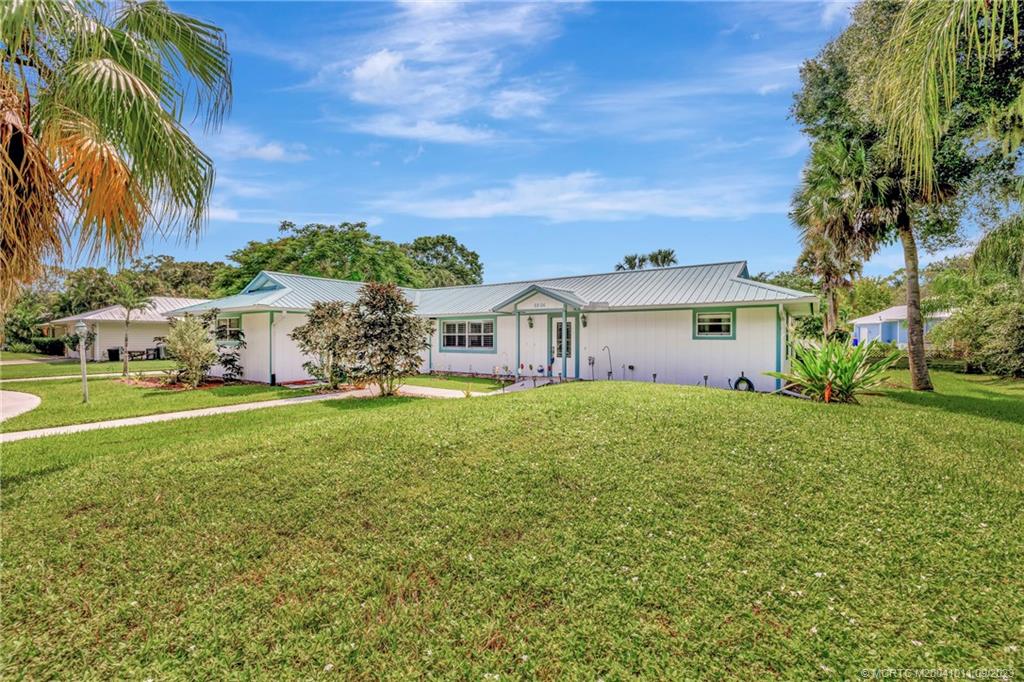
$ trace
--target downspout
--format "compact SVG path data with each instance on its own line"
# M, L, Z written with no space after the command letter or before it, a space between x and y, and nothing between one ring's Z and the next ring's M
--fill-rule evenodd
M776 361L775 372L782 372L782 321L784 313L783 305L779 303L776 318ZM780 377L775 379L776 391L781 390L782 386Z
M276 377L274 371L273 337L274 311L269 312L268 338L269 364L269 382L271 386L276 385Z
M578 311L576 315L574 342L574 379L579 380L580 378L580 360L581 330L580 314Z

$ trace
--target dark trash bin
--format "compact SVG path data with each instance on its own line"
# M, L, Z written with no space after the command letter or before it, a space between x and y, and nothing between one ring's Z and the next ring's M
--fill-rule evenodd
M116 362L120 360L120 348L108 348L107 351L108 360L112 362Z

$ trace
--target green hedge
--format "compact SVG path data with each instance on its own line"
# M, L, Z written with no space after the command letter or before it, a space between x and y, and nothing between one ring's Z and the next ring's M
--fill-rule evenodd
M59 338L47 337L32 337L31 342L37 351L43 354L56 356L60 356L64 355L65 347L63 340Z

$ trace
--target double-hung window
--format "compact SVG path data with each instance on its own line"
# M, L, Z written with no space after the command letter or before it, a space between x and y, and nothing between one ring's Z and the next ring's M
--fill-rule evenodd
M734 321L734 313L730 311L717 311L713 312L696 312L694 321L695 327L694 338L719 338L730 339L735 338Z
M241 330L241 317L234 317L232 318L218 318L217 323L217 336L219 340L226 341L236 341L239 339Z
M442 350L469 350L486 351L495 349L495 332L493 320L444 321L442 328Z

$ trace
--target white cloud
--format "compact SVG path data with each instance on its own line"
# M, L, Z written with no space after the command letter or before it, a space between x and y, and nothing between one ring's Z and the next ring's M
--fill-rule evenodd
M331 58L337 47L333 42L307 86L334 91L374 110L360 128L372 128L374 134L403 138L474 144L494 136L493 132L465 126L466 117L483 115L502 120L539 116L548 97L526 79L511 77L520 54L558 35L562 15L577 6L569 3L486 3L474 4L411 2L399 4L397 10L383 25L354 38L347 47L349 56L342 59Z
M357 121L351 123L351 128L356 131L383 137L389 137L416 140L422 142L430 142L464 144L481 144L493 141L495 137L494 132L486 128L470 127L459 124L420 119L407 119L397 115L388 114Z
M778 156L784 158L788 158L799 154L807 149L808 145L807 139L801 135L797 135L790 139L785 141L779 145L778 152Z
M850 12L856 0L824 0L821 15L821 25L825 27L831 27L834 25L844 26L850 20Z
M538 90L525 88L508 88L495 93L491 99L491 116L500 119L508 119L522 117L537 117L541 115L549 97Z
M303 144L286 144L272 140L268 140L261 135L243 126L229 124L224 126L219 133L212 134L209 138L209 148L215 156L225 160L252 159L273 162L296 162L310 159Z
M240 218L239 210L221 206L211 206L208 211L208 216L210 220L230 222L237 222Z
M553 222L634 220L653 216L689 219L739 219L761 214L784 214L788 208L786 201L768 197L769 190L779 190L778 179L729 177L720 179L706 179L685 185L647 187L629 180L613 180L589 171L557 176L521 176L504 185L475 190L464 196L432 197L403 192L373 203L373 207L392 212L441 219L480 219L500 217L524 217L545 219Z

